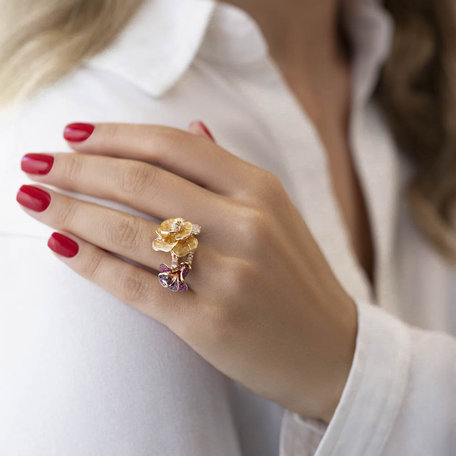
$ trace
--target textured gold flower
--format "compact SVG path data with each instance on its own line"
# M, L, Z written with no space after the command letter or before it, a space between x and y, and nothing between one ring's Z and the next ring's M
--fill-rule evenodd
M197 248L198 242L194 235L198 234L200 230L200 225L194 225L189 221L187 221L180 217L176 218L171 218L163 221L156 231L158 237L153 241L152 246L154 250L167 252L171 251L181 258Z

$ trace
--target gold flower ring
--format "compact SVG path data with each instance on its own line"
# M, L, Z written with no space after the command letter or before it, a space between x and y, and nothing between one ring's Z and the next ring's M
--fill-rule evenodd
M156 230L158 237L152 241L152 246L155 251L171 252L172 262L171 268L164 264L160 265L160 271L158 278L161 285L169 290L174 292L181 291L183 292L188 290L188 286L184 280L191 268L195 251L198 245L198 241L195 237L201 232L201 226L190 222L181 217L165 219ZM179 259L187 257L184 262Z

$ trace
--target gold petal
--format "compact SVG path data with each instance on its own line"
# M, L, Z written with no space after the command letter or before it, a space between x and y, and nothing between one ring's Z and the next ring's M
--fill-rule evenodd
M161 233L158 234L164 234L164 235L172 233L173 233L177 232L173 230L173 225L178 222L184 223L185 220L181 217L177 217L175 218L171 218L164 220L161 224L159 228L161 232Z
M156 238L152 243L152 246L155 251L162 251L167 252L171 251L178 241L169 243L165 240L160 238Z
M182 226L180 231L174 235L176 240L181 240L185 239L191 235L192 233L193 228L192 227L192 223L188 221L186 221Z
M197 248L198 244L198 240L194 237L193 236L177 243L172 250L178 257L182 257L186 255Z
M174 245L176 244L178 240L176 238L176 234L172 233L172 234L165 235L163 238L165 242L170 243L172 243Z

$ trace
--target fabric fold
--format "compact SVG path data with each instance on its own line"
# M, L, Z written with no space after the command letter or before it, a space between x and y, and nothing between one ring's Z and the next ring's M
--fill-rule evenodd
M286 412L282 422L280 456L325 455L376 456L381 454L392 428L404 397L411 357L410 335L406 325L386 312L376 306L364 301L356 300L358 315L358 331L353 362L342 396L331 421L327 427L315 425L315 421L302 419L297 415Z

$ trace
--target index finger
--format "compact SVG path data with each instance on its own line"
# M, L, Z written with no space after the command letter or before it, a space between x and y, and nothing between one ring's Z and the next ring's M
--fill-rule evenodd
M64 136L73 150L81 152L127 158L144 161L162 167L215 192L229 196L235 193L244 186L249 172L253 165L239 158L206 138L175 128L165 126L145 124L105 123L88 124L82 123L72 123L65 127Z

